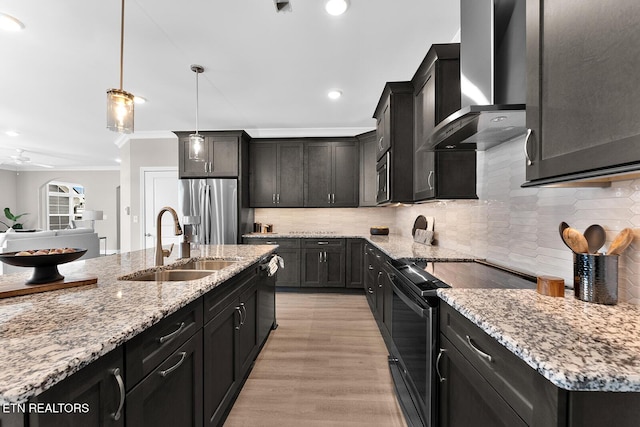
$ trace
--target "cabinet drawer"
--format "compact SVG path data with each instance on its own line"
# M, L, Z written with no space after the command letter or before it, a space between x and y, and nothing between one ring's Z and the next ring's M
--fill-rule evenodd
M447 304L441 303L440 330L450 341L515 411L530 425L533 418L533 410L536 397L535 386L538 382L539 374L523 361Z
M276 238L267 237L269 238L244 238L245 244L262 245L277 245L283 248L300 248L300 239Z
M258 272L258 265L250 267L238 275L231 278L217 287L217 288L205 295L204 300L204 322L205 324L211 320L229 305L231 301L238 297L240 293L244 291L249 284L256 280Z
M303 239L302 248L311 248L334 247L341 248L345 247L345 239Z
M203 326L203 319L202 300L198 299L162 320L129 341L125 344L126 364L125 370L127 389L130 389L155 368Z

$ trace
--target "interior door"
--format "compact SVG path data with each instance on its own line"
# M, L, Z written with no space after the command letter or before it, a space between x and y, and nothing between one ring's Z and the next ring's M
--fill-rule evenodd
M168 206L178 210L178 173L177 169L169 169L165 170L151 170L143 171L143 197L144 201L142 234L142 247L147 248L155 247L156 241L156 218L162 207ZM163 215L161 224L162 240L162 245L179 244L181 236L174 236L174 224L172 215L168 213Z

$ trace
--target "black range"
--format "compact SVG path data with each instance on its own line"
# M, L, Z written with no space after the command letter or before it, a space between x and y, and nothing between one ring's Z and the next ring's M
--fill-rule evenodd
M388 263L388 274L393 288L393 298L391 322L392 349L390 349L389 364L400 402L409 424L416 427L433 426L437 425L437 388L435 370L438 345L438 312L439 300L436 294L437 288L493 288L504 289L508 288L527 289L536 288L535 278L484 262L435 262L404 260L394 260Z

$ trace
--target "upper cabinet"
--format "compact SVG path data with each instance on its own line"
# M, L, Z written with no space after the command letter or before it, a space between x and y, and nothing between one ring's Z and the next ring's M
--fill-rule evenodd
M299 207L303 205L303 145L302 141L270 140L263 142L253 142L250 146L250 207Z
M377 122L376 136L377 140L377 148L376 157L378 161L377 168L377 198L378 204L413 201L413 189L412 185L413 173L413 94L414 90L411 82L388 82L385 86L373 116Z
M357 136L360 147L360 168L359 197L360 199L359 206L376 206L376 175L377 137L377 132L374 130Z
M359 202L358 190L359 176L359 155L357 139L352 138L347 138L326 141L306 142L304 149L304 207L357 207Z
M446 148L436 151L430 143L430 139L436 126L451 114L460 109L461 102L460 79L460 46L457 42L450 44L436 44L431 47L412 79L414 115L413 160L413 201L421 201L436 198L476 198L476 153L472 144L465 145L470 149L450 149Z
M605 175L622 174L640 169L640 76L637 71L640 67L640 3L636 0L526 0L527 84L527 101L526 122L530 131L524 147L527 154L526 186L594 178Z
M204 131L199 133L205 138L201 154L198 159L191 159L189 137L192 132L173 132L179 137L179 178L239 178L241 167L241 153L244 141L248 141L248 135L242 131L232 132Z

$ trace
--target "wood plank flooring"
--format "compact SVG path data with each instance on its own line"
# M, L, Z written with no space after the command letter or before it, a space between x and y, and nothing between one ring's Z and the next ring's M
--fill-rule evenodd
M404 427L406 423L396 399L387 361L388 353L364 295L351 295L327 293L318 294L278 292L276 298L278 329L272 332L224 425L226 427L276 427L329 427L333 426Z

